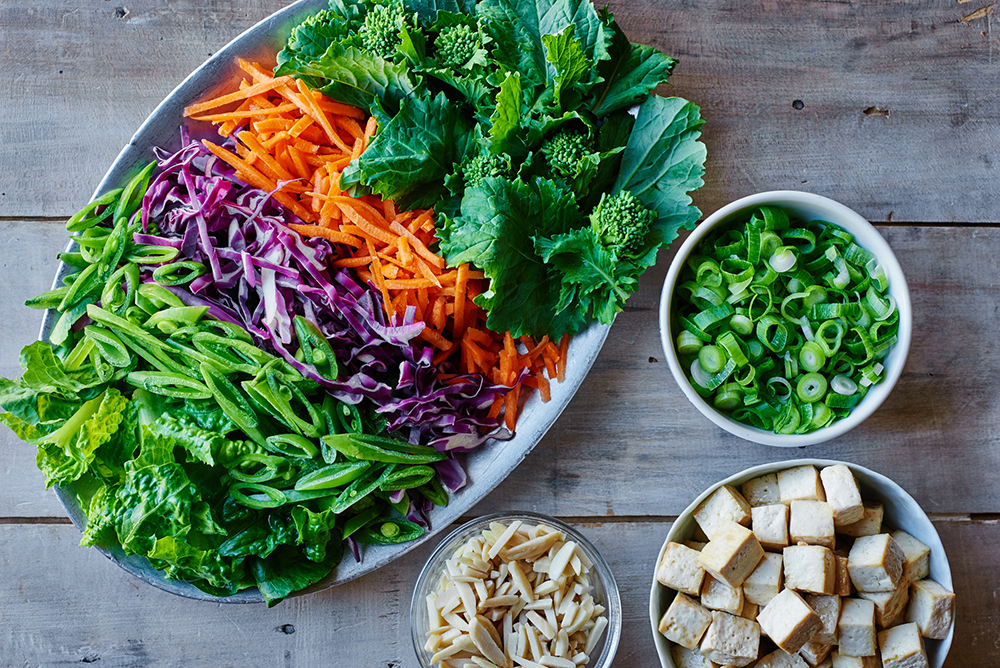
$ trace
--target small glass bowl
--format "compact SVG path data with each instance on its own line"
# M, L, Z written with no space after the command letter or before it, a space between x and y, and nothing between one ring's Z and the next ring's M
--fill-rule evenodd
M432 668L430 661L433 654L424 649L429 622L427 611L426 597L434 591L445 568L445 563L460 546L489 527L494 522L509 524L516 520L533 524L544 523L561 531L570 539L576 542L593 564L595 590L593 594L595 602L605 606L608 625L598 645L600 652L593 655L586 668L610 668L619 644L622 624L622 611L618 587L608 564L594 547L580 532L563 522L549 516L528 512L503 512L480 517L460 526L443 539L431 555L417 578L411 603L410 620L413 645L420 664L424 668Z

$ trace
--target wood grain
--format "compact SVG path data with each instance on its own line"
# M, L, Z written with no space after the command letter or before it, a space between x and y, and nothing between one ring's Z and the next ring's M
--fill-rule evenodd
M432 548L428 545L377 572L338 588L288 600L269 610L259 605L233 605L197 602L172 596L130 577L94 550L77 547L78 534L70 526L0 525L0 601L0 645L3 665L53 666L86 663L116 667L165 667L197 666L253 668L339 666L358 668L417 668L407 623L413 582ZM958 599L956 635L947 668L984 668L994 665L994 643L1000 642L1000 614L995 605L996 588L982 586L982 570L1000 570L1000 554L993 547L1000 538L1000 524L960 521L936 523L949 552ZM657 665L648 616L648 595L656 555L669 528L669 522L653 521L577 525L609 562L623 596L623 635L614 665L621 668ZM38 556L34 560L23 559L25 549Z
M874 221L997 222L1000 190L994 187L1000 144L994 125L1000 113L1000 55L988 18L959 23L969 9L948 0L846 2L713 1L699 2L615 1L611 5L626 33L635 41L652 44L681 59L673 80L661 93L686 97L702 105L709 156L705 186L695 199L707 214L739 196L770 189L805 189L839 199ZM159 101L195 67L241 31L287 3L277 0L250 0L241 3L182 0L135 0L120 12L117 3L39 0L30 3L0 2L0 160L19 168L0 172L0 216L67 216L85 202L117 153ZM72 169L52 169L59 155L71 157Z

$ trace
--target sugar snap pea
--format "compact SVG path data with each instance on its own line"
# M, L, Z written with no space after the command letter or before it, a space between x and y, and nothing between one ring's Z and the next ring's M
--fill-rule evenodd
M445 459L446 455L426 446L414 445L395 439L373 435L348 433L323 436L322 441L335 450L349 457L391 463L414 464L424 464Z

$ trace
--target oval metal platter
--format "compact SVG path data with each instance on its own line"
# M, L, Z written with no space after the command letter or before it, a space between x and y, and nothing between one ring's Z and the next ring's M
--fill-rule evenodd
M369 546L364 549L362 562L358 563L348 554L336 569L322 581L294 595L309 593L347 582L379 568L411 551L454 522L500 483L524 458L541 439L568 404L593 364L611 328L595 322L570 340L565 381L551 385L551 401L543 403L535 392L525 404L519 417L516 435L505 443L488 442L474 451L460 457L468 473L469 483L451 497L448 507L434 507L430 514L431 529L419 539L406 544L387 546ZM232 41L190 75L158 105L121 152L97 188L94 197L121 185L144 164L153 158L152 148L157 146L173 151L180 148L179 128L184 124L183 108L192 102L233 88L243 74L236 63L238 57L271 65L293 27L310 15L327 6L327 0L300 0L265 19ZM185 582L167 579L142 557L125 554L121 548L100 548L102 552L131 574L163 590L189 598L236 603L264 602L255 587L225 598L214 597ZM74 525L82 529L86 523L86 516L73 485L55 490ZM46 341L55 323L54 311L49 311L44 319L40 336ZM59 285L69 268L61 264L53 285ZM198 136L198 128L192 128L192 135Z

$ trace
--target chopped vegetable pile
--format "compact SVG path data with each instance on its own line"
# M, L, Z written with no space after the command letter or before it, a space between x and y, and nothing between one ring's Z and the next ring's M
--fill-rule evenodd
M565 378L570 336L594 319L610 324L660 249L700 216L686 193L701 185L704 157L697 106L680 99L650 97L676 63L651 47L630 44L608 13L582 1L341 2L335 1L294 29L274 71L240 59L246 78L220 96L189 104L178 151L162 151L127 184L97 198L66 223L76 247L59 257L69 269L62 285L27 302L56 316L49 338L22 350L20 380L0 379L0 420L38 450L38 465L48 481L77 497L88 518L83 545L115 546L144 557L168 576L222 597L256 585L269 605L328 576L348 546L360 561L360 546L414 540L428 527L428 512L467 482L455 453L512 437L526 386L548 401L551 381Z
M702 239L679 276L673 310L676 349L696 391L739 422L785 435L810 433L846 416L884 376L883 360L897 340L899 313L878 257L854 243L852 235L828 222L794 220L783 208L763 206L747 219L718 227Z

